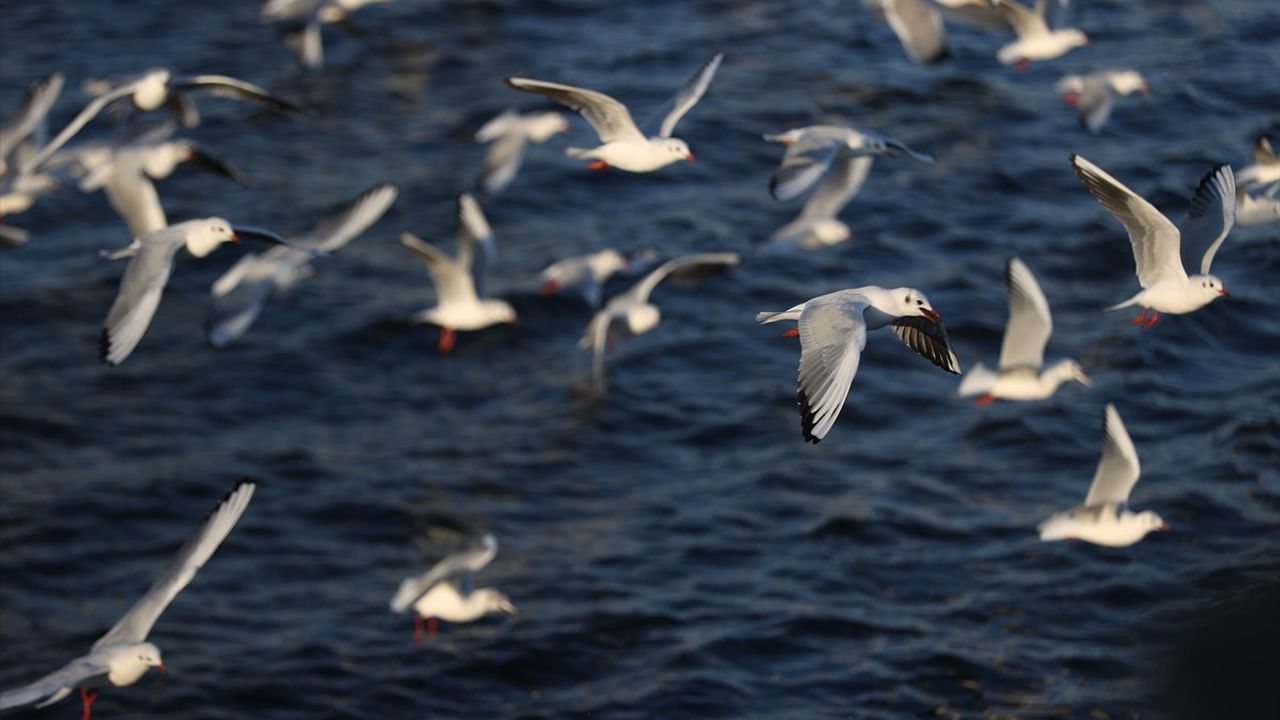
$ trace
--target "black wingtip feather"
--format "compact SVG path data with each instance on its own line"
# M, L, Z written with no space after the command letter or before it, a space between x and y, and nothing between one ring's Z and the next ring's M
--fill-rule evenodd
M802 389L797 391L797 403L799 407L802 421L802 436L806 442L816 444L822 440L811 432L815 425L815 417L813 409Z
M99 358L101 362L110 366L114 366L117 364L107 359L111 349L111 341L109 329L104 327L101 332L99 340Z

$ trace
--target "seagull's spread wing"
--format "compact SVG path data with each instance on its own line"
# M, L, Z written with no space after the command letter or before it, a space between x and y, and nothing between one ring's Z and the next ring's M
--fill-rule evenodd
M822 183L807 200L801 212L801 218L811 221L835 218L847 203L858 194L874 161L872 155L858 157L844 157L834 162L830 172Z
M494 195L501 193L511 184L522 165L527 144L527 137L522 132L510 132L495 139L486 155L478 183L485 192Z
M154 241L156 233L152 241L141 245L128 264L118 293L107 316L101 336L101 359L108 364L117 365L129 356L145 333L155 313L171 271L174 257L181 244L180 235L171 241Z
M302 263L307 261L305 256L290 248L272 248L262 255L250 254L244 256L215 282L212 288L212 300L205 326L206 335L211 345L217 348L225 347L245 333L256 319L276 282L276 273L282 263L290 262L290 258L298 258Z
M1180 236L1175 225L1143 198L1083 157L1073 154L1071 160L1073 168L1091 192L1113 216L1124 225L1130 237L1135 259L1137 274L1141 287L1146 288L1166 279L1186 280L1187 276L1181 262L1179 250Z
M908 57L915 62L927 64L938 62L946 57L948 52L942 18L937 9L927 0L882 0L881 4L887 21L901 43Z
M668 261L648 274L628 292L637 301L646 302L654 288L671 274L678 274L683 276L713 273L737 266L741 261L740 254L729 252L715 252L694 254L678 257Z
M119 157L103 186L103 190L112 206L126 223L134 238L140 238L168 226L167 219L154 184L144 173L140 163L128 157Z
M321 220L310 231L291 237L290 241L295 247L313 248L322 252L333 252L346 245L380 220L397 198L398 191L395 185L383 183L364 191L338 212Z
M511 77L505 81L513 88L542 95L580 113L594 128L604 143L619 141L642 141L646 139L636 125L626 106L609 96L589 89L530 79Z
M61 668L25 686L0 693L0 712L29 706L42 707L52 704L66 697L80 684L93 685L104 679L110 668L106 665L86 657L81 657L70 662Z
M443 305L455 303L473 303L479 301L472 278L467 268L412 234L404 233L400 239L402 244L419 255L425 260L428 272L436 289L438 304Z
M1085 501L1085 507L1104 503L1125 504L1140 475L1140 464L1132 441L1114 405L1108 404L1105 411L1103 449L1099 464Z
M1011 0L991 0L996 9L1009 24L1021 40L1039 35L1049 34L1049 30L1045 20L1044 15Z
M492 534L485 534L480 547L450 554L421 576L403 580L389 607L395 612L403 612L439 583L449 581L465 574L478 572L493 560L496 555L498 547L496 539Z
M1188 211L1178 224L1182 237L1182 246L1184 253L1196 253L1203 249L1203 255L1199 265L1201 274L1208 274L1214 257L1234 225L1237 204L1235 180L1231 166L1222 164L1210 171L1202 178L1193 197Z
M770 191L776 199L785 201L796 197L806 191L830 168L841 144L841 139L826 133L811 132L802 134L798 140L788 146L780 165L773 175L770 182Z
M496 258L496 246L491 228L479 204L470 193L464 193L458 198L457 212L459 228L457 264L469 270L477 296L481 298L486 297L486 282L489 267Z
M1090 75L1083 78L1075 102L1078 109L1081 122L1090 132L1099 133L1106 123L1114 107L1114 94L1106 77L1097 75Z
M251 102L278 112L290 112L306 114L302 108L293 103L273 95L266 90L254 84L228 76L212 75L197 75L174 78L169 85L175 90L187 92L203 92L219 97Z
M178 593L186 587L223 541L244 513L256 487L252 481L241 481L223 499L195 530L155 581L151 588L92 648L97 648L117 642L135 643L144 641L159 617Z
M1012 258L1007 264L1005 276L1009 308L1009 317L1002 343L999 364L1001 370L1021 367L1038 369L1043 363L1044 350L1052 331L1052 322L1049 305L1036 279L1027 266L1019 258Z
M717 53L698 70L672 99L649 121L645 123L645 129L658 136L666 138L672 137L675 128L680 119L697 104L707 90L723 59L723 53Z
M58 98L64 85L64 77L59 73L54 73L32 84L28 89L22 104L0 128L0 159L7 158L10 152L39 129Z
M818 298L807 303L798 320L799 334L802 347L797 384L797 400L802 420L802 432L805 440L816 444L829 432L842 408L859 365L860 355L865 346L866 328L863 312L866 307L865 299L858 295L837 294L834 298Z
M934 321L922 316L897 317L892 323L892 329L902 342L940 368L952 374L959 374L961 369L958 359L950 344L944 327L940 321Z
M136 83L124 85L102 95L97 96L84 107L79 114L36 154L26 160L22 165L21 172L26 173L33 171L60 149L77 133L109 104L133 93L136 88Z

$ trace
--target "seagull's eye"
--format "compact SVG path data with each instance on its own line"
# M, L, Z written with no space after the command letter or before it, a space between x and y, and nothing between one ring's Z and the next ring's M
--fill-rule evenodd
M923 305L923 301L918 299L917 302L916 300L918 306L922 306Z

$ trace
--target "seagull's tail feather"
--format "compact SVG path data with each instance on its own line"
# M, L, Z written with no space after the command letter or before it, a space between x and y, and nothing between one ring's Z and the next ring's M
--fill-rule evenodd
M987 393L996 384L997 374L980 363L976 363L964 377L957 391L958 397L967 397Z
M1126 308L1137 304L1139 295L1136 295L1121 303L1104 308L1104 311L1112 311Z
M786 311L768 311L756 313L756 321L759 323L769 323L787 320L798 320L803 307L803 305Z
M579 158L591 158L593 151L589 149L585 149L573 147L566 148L566 154L572 157Z

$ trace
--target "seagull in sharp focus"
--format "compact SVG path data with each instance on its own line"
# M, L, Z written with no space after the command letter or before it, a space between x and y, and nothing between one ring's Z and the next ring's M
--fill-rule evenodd
M568 148L569 156L593 160L588 169L599 170L612 167L632 172L652 172L679 161L696 159L684 140L671 136L677 123L704 95L723 59L723 53L717 53L694 75L669 104L652 122L646 124L647 135L636 124L626 106L608 95L583 88L524 78L508 77L506 82L515 89L540 94L578 112L593 126L603 144L593 149Z
M780 165L770 179L770 193L778 200L790 200L805 192L830 170L835 161L883 155L893 157L898 151L923 164L931 164L935 161L931 155L917 152L898 141L873 132L840 126L809 126L789 130L783 133L763 136L766 141L781 143L787 147ZM841 164L837 171L842 180L823 190L832 194L830 200L841 199L846 202L856 194L869 166Z
M424 574L404 579L390 603L391 610L400 614L411 607L415 610L414 621L415 625L414 642L420 645L428 635L436 635L438 619L458 623L472 622L495 611L514 616L518 610L507 596L492 588L472 588L475 575L496 557L498 546L496 539L491 533L482 538L481 546L448 555Z
M511 184L522 165L528 143L540 144L559 133L569 132L570 126L565 116L558 112L542 112L522 114L512 110L507 110L484 124L475 134L476 142L491 144L478 183L487 194L494 195L501 193Z
M1040 541L1081 540L1108 547L1124 547L1137 543L1153 530L1167 531L1171 528L1154 512L1133 513L1127 506L1130 494L1140 475L1140 463L1131 439L1114 405L1107 404L1104 416L1103 452L1084 504L1066 512L1054 515L1039 526Z
M997 11L1001 13L1017 35L1017 40L1004 46L998 51L997 58L1003 65L1016 65L1019 70L1025 70L1032 61L1048 60L1062 56L1073 48L1088 45L1089 41L1085 33L1075 28L1050 30L1046 20L1047 0L1037 0L1033 9L1011 0L991 0Z
M168 672L158 647L146 640L154 625L171 602L193 579L234 527L247 507L256 487L255 483L246 481L235 486L187 539L144 596L123 615L110 630L93 644L89 653L73 660L60 669L23 687L0 693L0 712L33 705L39 708L58 702L79 688L84 711L81 720L90 720L92 705L98 695L95 688L128 686L135 683L152 667Z
M456 330L474 331L500 323L517 323L516 311L505 301L486 298L485 287L487 268L496 252L491 229L479 205L471 194L465 193L459 197L457 214L459 223L458 256L452 258L412 234L401 234L401 243L424 259L437 294L437 305L415 314L414 321L437 325L442 329L438 347L440 354L448 354L456 344Z
M858 367L868 330L890 326L903 342L943 370L955 374L960 372L959 362L949 342L940 317L921 291L911 288L884 289L875 285L835 292L814 298L783 312L759 312L755 318L761 324L795 319L799 326L783 334L789 337L799 336L801 344L797 397L802 421L802 433L806 442L818 443L828 434L843 406Z
M284 246L273 247L261 254L247 254L215 281L211 289L212 301L206 325L206 336L215 348L225 347L245 333L257 318L272 289L286 290L312 274L310 264L314 254L298 248L309 248L325 255L344 247L380 220L394 202L398 194L396 186L384 183L367 190L348 203L343 210L320 221L309 231L289 238L290 247Z
M1157 322L1161 313L1184 314L1200 309L1220 297L1230 297L1221 280L1209 273L1212 260L1234 224L1236 193L1234 178L1230 165L1220 165L1204 176L1192 200L1188 224L1182 231L1147 201L1085 158L1072 153L1070 157L1073 168L1091 192L1113 216L1126 227L1133 249L1138 279L1143 290L1129 299L1105 309L1112 310L1138 305L1144 310L1132 323L1150 327ZM1184 240L1196 245L1209 242L1200 264L1200 274L1187 276L1179 250Z
M253 239L276 244L289 244L284 238L270 231L242 226L233 227L227 220L215 217L185 221L159 230L137 239L127 247L105 256L109 259L131 258L121 282L120 289L108 313L101 335L101 359L109 365L118 365L130 355L148 328L157 308L171 272L176 254L184 246L195 257L205 257L224 242L236 242L242 239Z
M986 406L997 399L1014 400L1035 400L1051 397L1062 383L1073 380L1090 387L1091 382L1077 361L1067 358L1043 369L1044 350L1052 333L1053 326L1048 302L1030 269L1019 258L1011 258L1007 264L1005 276L1009 309L1009 314L1001 349L998 370L993 372L980 363L973 366L959 386L958 395L964 397L981 394L978 403Z
M591 348L593 355L593 388L597 396L603 396L606 390L604 361L611 329L621 324L631 336L647 333L661 323L661 313L658 307L650 301L650 295L660 282L676 274L685 277L713 274L738 266L741 262L741 255L730 252L716 252L686 255L667 261L649 273L629 289L613 297L591 319L579 344L583 348Z
M1140 73L1134 70L1110 70L1081 75L1066 75L1054 85L1055 92L1061 95L1066 103L1078 109L1081 124L1092 133L1099 133L1110 117L1117 96L1127 96L1135 92L1150 95L1150 86Z
M298 105L277 97L257 85L231 77L216 75L179 76L167 69L154 69L117 85L95 88L102 91L47 145L23 165L29 169L37 167L51 156L104 109L118 103L128 103L138 111L148 112L164 107L171 108L188 128L198 125L199 116L190 95L201 92L221 97L251 102L278 112L305 113Z

